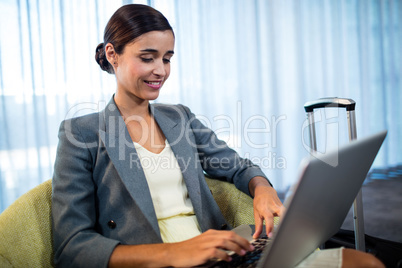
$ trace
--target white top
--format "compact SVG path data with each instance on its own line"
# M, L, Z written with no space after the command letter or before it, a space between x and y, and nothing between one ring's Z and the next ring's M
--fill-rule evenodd
M161 232L162 238L164 242L175 242L185 240L195 236L201 233L195 215L194 211L183 176L175 156L167 140L165 140L165 148L158 154L150 152L139 144L134 142L149 188Z

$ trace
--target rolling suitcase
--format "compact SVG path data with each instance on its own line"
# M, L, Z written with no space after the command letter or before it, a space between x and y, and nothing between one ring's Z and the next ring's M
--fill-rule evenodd
M355 107L355 103L352 99L338 98L323 98L313 101L307 102L304 106L308 119L309 130L310 138L310 143L311 153L313 154L317 152L316 132L315 128L314 111L316 109L326 108L330 107L341 108L345 108L346 110L348 123L349 135L349 140L354 140L357 136L356 130ZM355 199L353 205L354 232L355 236L355 249L365 252L365 242L364 221L363 214L362 191L360 190Z

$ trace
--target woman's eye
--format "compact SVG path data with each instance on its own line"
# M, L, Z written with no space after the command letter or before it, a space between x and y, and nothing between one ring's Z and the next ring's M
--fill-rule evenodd
M170 63L171 62L170 59L165 59L167 58L163 59L164 63Z
M142 61L148 63L152 61L154 59L150 58L141 58Z

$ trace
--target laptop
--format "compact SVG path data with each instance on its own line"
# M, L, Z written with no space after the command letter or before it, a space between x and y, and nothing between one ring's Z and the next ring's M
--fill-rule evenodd
M360 189L373 162L386 136L387 130L368 137L355 140L338 149L319 156L312 156L302 161L299 179L295 185L294 191L284 204L287 209L273 235L255 262L251 267L264 268L271 267L294 267L337 232L340 228L351 207L352 203ZM207 267L239 267L234 264L221 261L213 264L209 263ZM237 232L246 237L251 237L252 233L251 228L247 229L242 225Z

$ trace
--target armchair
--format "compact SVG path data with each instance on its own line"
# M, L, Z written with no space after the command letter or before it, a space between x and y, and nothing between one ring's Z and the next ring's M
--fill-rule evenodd
M51 180L48 180L23 195L0 214L0 267L4 268L11 267L53 267L53 254L51 224L51 201L52 189ZM211 179L206 177L207 182L215 199L228 223L234 227L243 224L254 224L253 209L253 202L250 197L236 189L232 184L225 182ZM276 224L279 218L275 218Z

